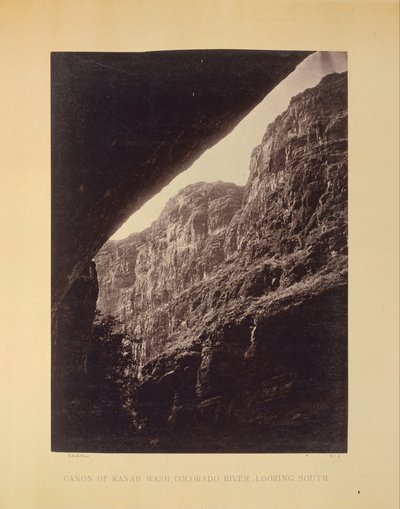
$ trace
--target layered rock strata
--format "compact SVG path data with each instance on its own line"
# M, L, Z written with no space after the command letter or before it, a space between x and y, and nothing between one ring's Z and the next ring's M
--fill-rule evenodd
M219 183L200 183L189 186L168 202L160 217L151 227L120 242L108 242L96 257L97 270L100 283L99 308L102 313L116 316L123 326L126 333L134 338L139 372L143 365L165 349L167 345L174 342L174 333L189 332L194 319L202 318L204 285L219 270L226 260L225 241L227 227L241 206L244 189L234 184Z

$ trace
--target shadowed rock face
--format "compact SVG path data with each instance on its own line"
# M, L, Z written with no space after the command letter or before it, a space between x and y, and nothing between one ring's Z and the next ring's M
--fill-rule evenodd
M86 353L78 344L85 345L87 326L93 319L97 287L95 271L91 263L93 256L125 219L180 172L186 169L199 155L229 132L235 125L311 52L241 51L216 50L212 51L177 51L142 53L53 53L51 65L52 121L52 392L53 450L68 447L68 417L71 405L71 388L82 374Z
M249 180L244 188L221 182L210 184L200 183L189 186L169 201L159 218L151 227L122 241L108 242L95 257L99 279L98 308L121 319L127 332L140 341L135 351L140 378L136 388L134 410L146 424L147 434L158 437L157 451L268 451L273 452L320 451L345 451L347 419L347 77L345 73L326 76L319 85L293 98L288 109L269 126L261 143L251 155Z

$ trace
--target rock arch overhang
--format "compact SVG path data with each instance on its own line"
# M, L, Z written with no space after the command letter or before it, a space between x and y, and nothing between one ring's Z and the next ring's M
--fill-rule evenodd
M77 397L73 387L78 386L85 360L85 338L93 319L97 296L97 278L92 259L99 249L129 216L205 151L222 138L311 52L286 51L198 50L139 53L94 53L56 52L51 55L51 81L52 247L52 450L70 450L71 424L69 420L72 399Z
M132 213L210 147L222 138L311 52L278 51L208 50L204 51L171 51L140 53L80 53L56 52L52 54L52 303L54 311L69 288L104 243Z

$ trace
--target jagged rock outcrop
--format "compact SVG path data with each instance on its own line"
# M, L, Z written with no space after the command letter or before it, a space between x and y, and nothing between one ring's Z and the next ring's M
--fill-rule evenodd
M196 304L188 293L194 287L204 282L219 269L225 260L225 236L226 230L236 212L240 209L243 197L243 188L233 184L219 182L214 184L200 183L189 186L168 202L159 219L143 232L131 235L128 239L117 242L109 241L96 257L98 276L101 284L98 305L102 313L115 315L124 326L124 331L136 339L136 356L139 368L157 354L162 352L170 341L174 332L189 328L195 316L201 317L201 313L195 312Z
M52 390L52 396L62 401L67 387L70 414L67 419L65 413L58 412L53 415L52 425L57 429L59 433L65 436L71 426L71 420L77 417L73 415L76 407L76 403L82 395L82 386L86 385L84 374L88 351L89 337L96 310L96 303L98 296L98 283L95 263L91 262L90 264L73 283L70 290L60 305L59 313L52 323L53 332L57 338L68 338L68 342L62 341L53 347L57 347L59 358L64 361L58 365L57 383L53 383Z
M105 312L115 314L123 320L128 331L142 342L136 353L141 375L135 394L135 412L142 417L148 431L160 437L159 450L203 451L344 451L346 447L347 405L347 77L346 73L326 76L319 85L293 98L288 109L269 126L261 144L252 152L249 179L244 189L228 183L199 184L188 187L170 201L158 220L150 228L123 241L107 243L96 258L100 287L99 307ZM165 441L165 428L175 432Z

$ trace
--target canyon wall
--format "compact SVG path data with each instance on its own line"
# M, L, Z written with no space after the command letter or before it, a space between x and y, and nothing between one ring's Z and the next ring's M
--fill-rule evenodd
M344 451L346 447L347 411L347 73L327 75L318 85L293 98L287 110L268 127L261 143L252 151L249 178L244 188L222 182L192 184L169 201L159 218L147 229L124 240L107 242L95 258L99 280L99 309L120 319L135 351L138 380L133 410L148 431L156 434L169 429L178 440L156 441L160 450L191 451L315 451Z
M131 235L128 239L117 242L109 241L96 257L97 270L100 283L98 306L102 313L115 315L121 323L125 332L136 339L138 369L156 355L164 350L167 344L174 342L174 333L188 332L194 319L202 316L203 286L221 267L226 260L225 237L227 228L235 214L240 209L243 197L243 188L232 184L218 183L199 183L189 186L168 202L159 219L143 232Z
M51 57L51 123L52 265L51 269L52 321L52 451L64 451L73 448L72 438L81 436L82 423L75 427L76 405L83 406L79 388L84 382L87 347L87 329L93 319L97 288L96 273L91 261L100 248L128 217L175 176L190 166L194 160L223 137L311 52L284 51L208 50L129 52L52 52Z

